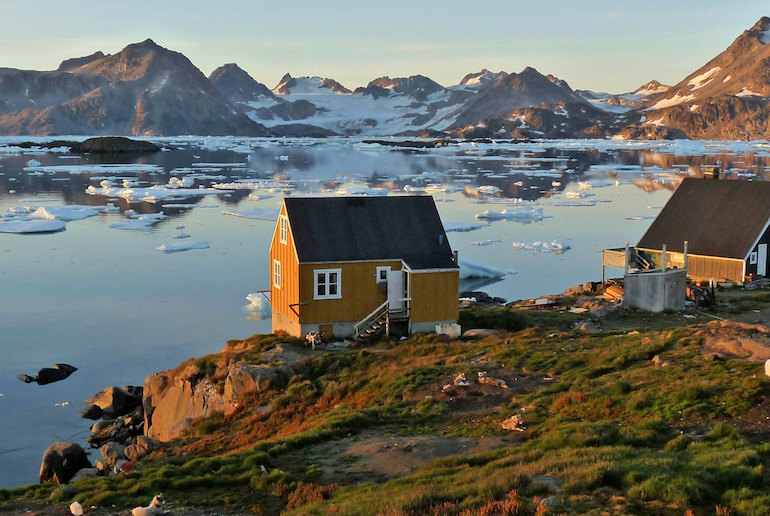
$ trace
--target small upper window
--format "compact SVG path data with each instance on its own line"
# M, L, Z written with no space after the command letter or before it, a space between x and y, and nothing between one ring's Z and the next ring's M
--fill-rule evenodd
M273 260L273 286L278 289L281 289L281 262L277 260Z
M279 219L279 231L280 243L287 244L288 240L288 220L286 216L282 215Z
M756 265L758 261L758 253L756 252L751 252L750 255L749 259L749 263L752 265Z
M314 299L334 299L341 298L341 269L323 269L314 271Z
M389 266L385 266L383 267L376 267L376 279L377 283L384 283L388 281L388 274L392 268Z

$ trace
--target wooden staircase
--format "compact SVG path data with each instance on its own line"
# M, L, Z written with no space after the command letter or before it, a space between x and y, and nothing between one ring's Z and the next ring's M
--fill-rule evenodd
M409 316L408 309L391 310L387 299L383 304L378 307L358 323L354 327L354 338L360 341L374 338L386 334L390 333L391 325L395 323L408 323Z

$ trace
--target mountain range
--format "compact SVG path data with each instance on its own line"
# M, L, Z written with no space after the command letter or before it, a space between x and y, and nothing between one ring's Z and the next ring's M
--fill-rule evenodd
M457 85L444 86L423 75L377 78L353 91L331 78L284 76L274 88L263 85L234 63L224 64L207 77L182 54L161 47L151 40L129 45L113 56L99 51L88 56L66 59L55 71L37 71L0 68L0 135L114 134L142 136L180 135L299 136L416 136L486 138L688 138L719 139L770 138L770 18L763 17L716 57L671 87L653 80L631 92L617 94L572 89L566 81L528 67L517 73L485 70L464 76Z

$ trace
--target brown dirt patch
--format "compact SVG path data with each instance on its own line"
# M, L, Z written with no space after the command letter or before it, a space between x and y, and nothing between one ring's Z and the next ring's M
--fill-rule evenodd
M399 477L413 472L423 467L435 458L451 456L459 456L470 455L491 450L508 444L504 438L494 437L470 438L456 438L432 436L391 437L379 436L372 436L354 444L347 450L346 455L355 459L353 467L360 471L367 471L388 478Z
M728 358L739 358L754 361L764 361L770 359L770 329L763 325L726 320L724 321L712 321L695 335L703 339L702 353L717 353Z

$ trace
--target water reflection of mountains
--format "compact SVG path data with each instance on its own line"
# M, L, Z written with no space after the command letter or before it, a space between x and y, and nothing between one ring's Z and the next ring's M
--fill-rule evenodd
M217 180L205 179L195 180L194 187L247 179L287 180L292 182L294 193L329 192L346 181L401 192L406 185L420 187L432 183L450 183L463 189L466 185L496 187L500 191L480 198L518 198L530 201L546 198L574 187L574 182L592 179L631 182L648 193L664 188L674 190L683 176L701 177L718 166L726 178L754 177L764 179L770 167L770 159L752 152L683 156L652 150L614 150L610 151L553 149L542 152L501 150L431 154L396 148L373 152L360 151L351 146L327 145L310 146L275 145L253 148L249 155L232 151L189 148L164 152L127 161L119 161L98 156L80 156L62 160L59 154L25 154L5 156L0 159L0 193L12 190L24 196L60 192L65 203L101 206L111 201L123 211L130 208L140 213L160 211L160 204L88 195L85 190L105 177L124 178L126 174L99 174L61 172L38 174L23 171L31 158L46 166L54 165L143 164L162 167L163 171L130 173L130 178L140 186L165 185L173 175L181 177L178 168L189 170L195 165L203 163L226 164L247 163L247 168L199 167L202 172L223 177ZM236 205L249 195L249 190L228 190L215 197L224 205ZM163 201L166 215L185 212L188 208L174 208L167 206L174 203L197 204L204 199L199 197ZM469 188L465 194L473 196L474 188Z

